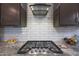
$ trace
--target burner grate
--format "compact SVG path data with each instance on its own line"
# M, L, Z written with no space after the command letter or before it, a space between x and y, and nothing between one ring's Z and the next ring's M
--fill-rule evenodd
M61 49L52 41L27 41L18 51L17 53L19 54L23 54L29 52L31 49L35 48L39 49L40 47L41 49L44 48L48 49L54 53L63 53Z

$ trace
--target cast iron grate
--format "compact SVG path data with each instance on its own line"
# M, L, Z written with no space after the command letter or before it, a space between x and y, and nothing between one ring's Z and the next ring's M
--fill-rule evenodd
M18 51L17 53L20 54L24 54L30 51L31 49L35 48L39 49L40 47L41 49L44 48L48 49L54 53L63 53L61 49L52 41L27 41Z

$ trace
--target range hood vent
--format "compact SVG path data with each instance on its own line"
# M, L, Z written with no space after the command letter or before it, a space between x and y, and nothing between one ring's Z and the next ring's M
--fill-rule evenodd
M39 16L43 16L47 15L49 8L51 5L45 4L41 4L43 3L39 4L30 5L31 9L32 9L33 15Z

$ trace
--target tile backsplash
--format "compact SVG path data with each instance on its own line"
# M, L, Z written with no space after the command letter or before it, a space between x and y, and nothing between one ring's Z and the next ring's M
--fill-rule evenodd
M53 11L52 13L53 8L52 10L53 5L51 6L47 15L48 16L42 17L37 17L33 15L30 7L29 6L28 4L28 8L27 13L28 11L27 16L27 27L17 28L13 28L7 27L9 28L4 28L3 31L4 32L3 35L4 36L0 35L1 36L3 37L4 41L5 40L15 37L16 37L18 41L22 41L33 40L51 40L55 41L63 39L65 37L69 37L75 34L79 34L79 28L77 27L53 27L53 15L52 17Z

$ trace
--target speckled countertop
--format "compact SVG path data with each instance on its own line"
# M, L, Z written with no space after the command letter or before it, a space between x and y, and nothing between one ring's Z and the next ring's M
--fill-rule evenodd
M61 50L65 53L61 54L50 54L46 55L48 54L42 55L35 55L21 54L17 54L18 49L26 42L24 41L19 41L14 44L12 43L4 43L0 42L0 56L79 56L79 47L77 46L68 46L68 48L61 48L60 46ZM59 41L54 42L57 44L55 45L59 45L58 46L66 43Z

